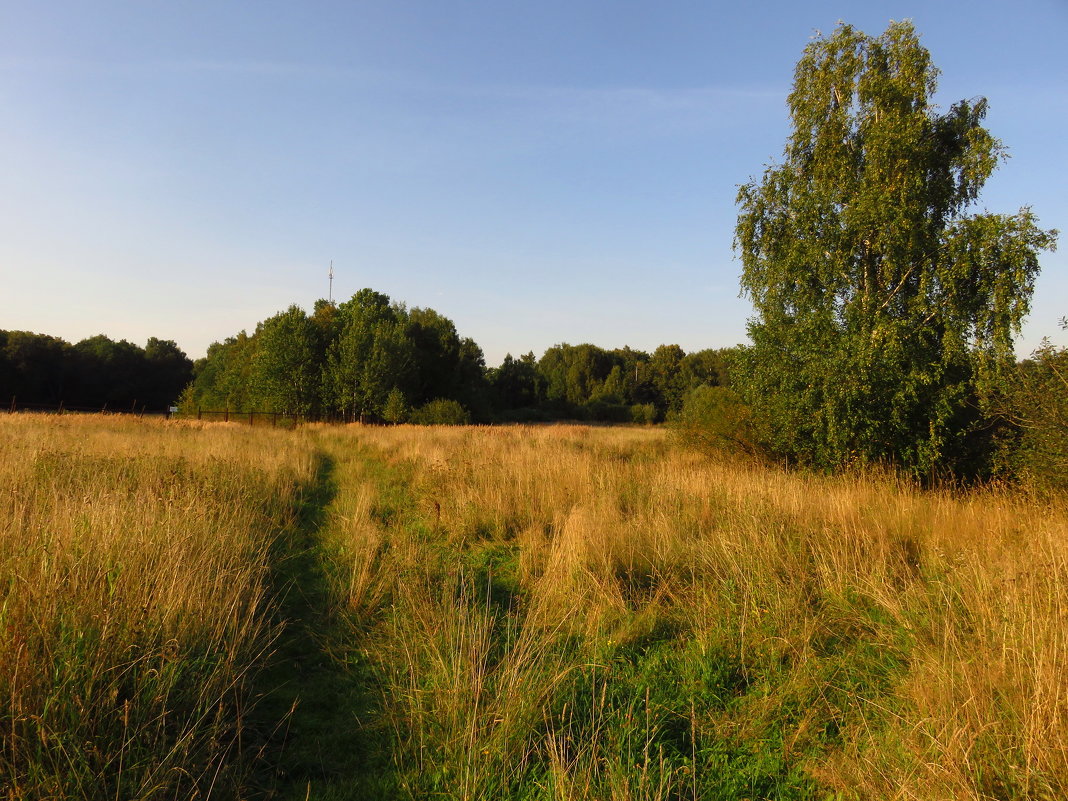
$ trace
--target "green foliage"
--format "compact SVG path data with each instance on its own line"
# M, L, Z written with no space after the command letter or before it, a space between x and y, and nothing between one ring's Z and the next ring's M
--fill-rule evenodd
M387 296L365 288L337 309L342 322L341 332L330 348L327 367L334 408L350 418L380 417L390 391L395 387L410 387L415 379L415 345L405 334L405 320L400 310L392 306Z
M163 408L174 403L193 377L193 363L174 341L150 337L147 342L144 352L145 366L145 376L142 389L144 405L151 409Z
M736 348L707 349L688 354L683 358L680 367L687 380L686 383L688 390L700 385L717 386L726 386L730 384L730 365L740 349Z
M339 306L320 299L311 316L295 305L260 323L252 337L243 332L209 348L207 357L196 364L193 384L183 393L180 406L183 413L195 413L197 409L270 412L397 422L407 418L408 406L423 404L435 398L451 398L483 418L489 416L488 389L483 352L471 338L459 338L453 322L431 309L409 309L370 289L364 289Z
M758 453L758 445L752 422L752 410L732 388L719 386L699 386L689 391L684 397L681 410L670 418L671 425L679 439L689 446L711 453L725 452L752 455Z
M623 423L631 421L630 407L622 403L617 396L607 395L609 396L599 396L582 405L578 410L577 416L581 419L599 422Z
M413 410L410 417L411 422L420 425L466 425L470 423L470 416L466 409L455 400L447 399L436 399Z
M652 403L646 404L634 404L629 407L630 417L630 422L640 424L654 424L657 420L657 412L656 408Z
M387 397L382 416L385 421L391 423L396 424L406 422L410 416L411 410L403 392L398 387L394 387L389 393Z
M453 322L432 309L413 308L407 314L406 336L413 342L414 356L420 368L414 383L413 403L423 404L437 397L454 395L459 379L459 368L461 353L461 342Z
M542 383L533 351L517 359L513 358L510 353L506 355L500 367L489 370L488 380L494 394L494 398L498 408L510 410L534 407L540 400Z
M285 311L265 320L257 328L258 347L252 360L250 380L253 407L303 416L316 409L321 392L322 354L318 347L317 329L301 308L294 305Z
M124 340L116 342L103 335L91 337L73 346L59 338L22 331L0 331L0 397L5 404L15 398L17 404L65 405L69 408L74 407L160 410L173 403L192 376L193 364L173 341L150 338L144 349Z
M676 411L681 407L683 395L688 388L688 378L682 368L686 353L679 345L661 345L653 353L649 365L652 372L653 381L663 408L668 412Z
M78 342L73 346L77 361L76 374L79 394L89 406L114 406L132 404L139 400L136 396L138 372L143 363L144 352L136 345L125 340L114 341L103 335L97 335Z
M630 408L652 406L655 412L651 420L661 420L679 410L685 393L698 386L714 386L728 380L728 364L733 360L736 349L706 350L688 354L678 345L660 345L652 355L628 347L609 351L587 344L576 346L561 344L548 349L537 364L535 378L526 378L526 386L544 387L544 407L556 417L622 422L634 420ZM499 380L515 375L519 368L515 362L506 360L499 373ZM643 412L637 413L640 421L651 419Z
M251 369L257 346L257 339L242 331L220 343L216 342L209 346L206 357L194 363L194 380L183 393L179 405L182 414L195 414L198 408L214 410L225 409L240 411L252 409L251 396Z
M981 124L986 114L986 100L961 101L939 115L932 104L937 72L910 23L893 23L876 39L843 24L831 35L811 42L797 66L789 103L793 126L782 164L769 167L761 180L740 188L736 245L743 262L742 287L757 309L749 328L753 343L742 364L741 390L749 403L760 410L766 439L776 451L825 468L854 462L892 461L919 475L946 468L962 473L982 472L989 451L983 414L1012 364L1012 340L1026 311L1038 268L1038 251L1054 247L1056 232L1040 230L1028 208L1015 215L966 215L1004 151Z
M1048 341L1033 354L1031 359L1021 365L1019 378L1012 395L1010 416L1022 432L1017 458L1017 469L1023 479L1033 486L1068 489L1068 349L1054 347ZM1062 327L1068 328L1068 322L1062 321Z
M481 349L473 339L466 337L461 340L459 358L455 373L456 377L453 393L454 398L471 412L475 421L486 421L490 415L490 389L484 355Z
M564 408L580 406L592 398L600 385L605 381L613 367L613 360L610 354L597 346L586 344L575 346L561 344L549 348L539 361L538 368L546 382L546 399Z
M473 421L537 422L558 419L580 419L604 422L656 422L680 407L683 395L694 387L725 382L734 349L708 350L688 354L678 345L659 346L653 355L626 347L609 351L591 344L551 346L539 360L530 352L518 358L507 355L500 367L487 369L482 350L474 340L460 337L452 321L431 308L408 308L371 289L364 289L343 304L318 301L310 317L296 305L260 323L251 336L244 332L210 347L206 358L196 363L192 384L181 394L180 409L185 415L202 410L256 411L392 422L407 420L411 407L421 407L438 398L456 401Z
M22 331L0 331L0 385L3 389L0 399L7 404L14 397L24 402L37 403L57 403L64 401L71 402L65 397L71 371L71 346L60 338Z

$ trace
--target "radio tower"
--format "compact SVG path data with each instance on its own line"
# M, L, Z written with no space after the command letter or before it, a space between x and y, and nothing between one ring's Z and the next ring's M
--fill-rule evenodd
M329 279L329 287L328 302L333 306L332 295L332 284L334 275L333 268L333 263L331 259L330 266L328 275Z

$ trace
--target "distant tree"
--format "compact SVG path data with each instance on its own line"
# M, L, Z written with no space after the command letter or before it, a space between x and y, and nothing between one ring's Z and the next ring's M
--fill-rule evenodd
M508 410L535 407L539 400L538 386L539 379L534 353L529 353L516 360L511 354L507 354L499 367L490 371L489 378L499 408Z
M144 352L146 367L143 394L143 401L147 408L156 409L167 407L175 403L183 390L193 378L193 363L174 341L151 337L147 342Z
M174 342L150 338L145 349L125 341L116 342L104 335L91 337L73 346L59 338L23 331L0 331L0 403L39 404L53 406L63 403L68 407L109 407L113 409L144 408L158 410L175 401L192 376L192 363Z
M257 345L256 339L242 330L237 335L228 338L222 343L216 342L209 346L206 356L194 362L194 376L192 382L181 395L178 408L185 414L195 413L198 409L244 411L253 410L252 399L249 394L251 382L250 378Z
M332 399L338 411L352 418L381 417L390 391L395 387L405 390L414 384L417 376L415 347L406 334L406 321L398 309L391 306L388 296L364 288L350 300L338 307L342 330L328 353L328 379L332 392Z
M435 398L454 397L458 389L461 342L453 322L432 309L413 308L406 313L405 335L412 341L416 377L412 395L415 403L422 404Z
M872 38L845 24L811 43L798 63L789 104L793 128L782 162L740 189L736 245L742 260L742 286L757 310L748 330L753 341L735 378L750 405L761 412L764 438L775 451L824 467L889 460L920 476L942 468L970 474L985 469L984 408L1013 367L1012 339L1029 304L1041 250L1054 247L1056 232L1040 230L1028 208L1014 215L966 214L1004 151L982 125L987 101L961 101L940 114L932 103L937 73L910 23L892 23L881 37Z
M71 376L73 369L73 356L70 344L59 338L23 331L0 331L0 403L9 404L13 399L21 403L57 404L64 401L70 404Z
M613 365L604 381L591 399L615 403L622 403L631 396L632 382L628 380L629 376L619 363Z
M689 382L683 368L686 353L678 344L672 345L661 345L653 352L649 365L652 372L653 383L658 395L656 404L661 414L677 411L681 407L683 396L689 387Z
M615 361L607 351L590 344L575 345L561 344L549 348L538 363L538 370L546 384L546 400L574 408L585 404L595 396L609 375Z
M611 351L615 366L619 367L618 378L612 379L611 391L620 395L625 403L644 405L654 403L658 398L658 390L656 389L653 372L650 366L651 357L648 353L625 346L625 347Z
M15 397L19 388L18 380L19 376L7 353L7 343L9 335L8 331L0 330L0 404L5 404Z
M78 405L119 409L132 408L146 405L144 376L146 363L144 350L138 346L125 340L114 341L101 333L73 345L73 356L77 386L74 393Z
M250 391L255 399L254 404L264 411L284 412L290 414L306 414L316 411L321 394L320 383L323 371L323 354L320 348L320 336L316 326L299 306L293 305L286 310L260 323L257 330L257 348L252 360L250 378Z
M408 402L403 392L397 387L393 387L387 396L383 409L382 416L385 421L389 423L397 424L406 422L410 416L411 412Z
M468 410L475 421L483 422L489 418L492 406L490 389L484 355L480 346L470 336L460 340L459 356L456 371L456 383L453 396L464 408Z
M315 302L310 320L318 334L320 350L325 353L330 343L340 334L341 320L336 304L324 299L320 299Z
M730 348L707 349L687 354L682 361L681 368L687 385L690 389L700 386L726 386L730 385L729 371L731 362L739 354L739 348Z

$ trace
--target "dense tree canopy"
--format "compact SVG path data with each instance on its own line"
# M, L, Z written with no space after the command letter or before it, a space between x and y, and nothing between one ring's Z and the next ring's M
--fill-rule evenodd
M210 347L206 358L197 362L195 379L183 395L183 410L194 412L198 409L273 412L394 422L410 420L460 419L456 406L475 421L571 419L653 422L679 410L685 393L699 385L716 385L725 378L726 350L687 353L677 345L659 347L653 355L628 348L608 350L589 344L552 346L537 360L532 352L517 359L508 354L499 368L487 369L481 348L471 339L460 336L453 322L432 308L408 308L371 289L364 289L342 304L318 301L311 316L294 306L260 323L252 336L244 332Z
M125 340L115 341L103 335L96 335L72 345L57 337L22 331L0 331L0 398L4 404L57 406L62 403L69 408L151 409L160 410L175 402L192 377L193 363L173 341L150 338L144 349Z
M296 305L260 323L252 336L243 332L209 348L207 356L196 364L196 378L183 395L183 409L254 411L401 422L419 407L439 399L454 400L469 411L485 407L485 366L481 350L472 340L459 338L453 322L431 309L407 308L379 292L365 288L344 303L317 302L310 317Z
M319 408L321 378L323 362L318 333L315 325L302 309L294 305L259 324L257 332L258 346L252 359L250 380L256 406L293 414L309 414Z
M350 417L380 416L391 391L396 388L409 397L417 381L415 343L405 335L404 309L391 305L389 297L365 288L337 308L341 326L337 339L330 344L326 380L326 391L336 409Z
M933 104L937 73L910 23L892 23L883 35L872 38L843 23L833 34L811 42L797 66L789 105L793 128L782 162L740 189L736 245L743 263L742 286L755 305L741 389L764 423L764 435L774 450L827 468L855 461L893 461L918 474L945 467L968 473L983 469L988 404L1014 365L1012 340L1026 311L1038 268L1038 252L1054 246L1056 232L1041 230L1028 208L1013 215L968 214L1004 150L983 126L986 100L960 101L941 114Z

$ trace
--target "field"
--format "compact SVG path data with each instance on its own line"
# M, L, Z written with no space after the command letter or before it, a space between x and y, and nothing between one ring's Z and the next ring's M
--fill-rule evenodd
M0 420L0 786L8 799L697 799L1056 799L1068 797L1068 514L1063 501L1004 490L924 492L886 475L814 476L687 452L662 429L566 427L307 427L291 432L236 425L125 420L114 417L8 415Z

